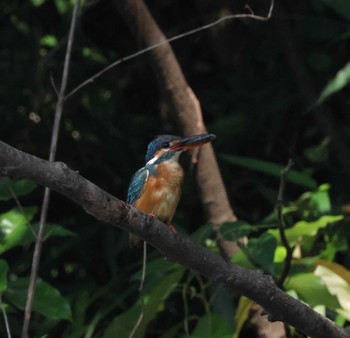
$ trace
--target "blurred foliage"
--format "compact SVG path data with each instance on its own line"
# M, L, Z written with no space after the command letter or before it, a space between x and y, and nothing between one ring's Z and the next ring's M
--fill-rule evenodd
M283 210L287 238L294 249L292 267L284 286L286 290L344 327L348 326L350 269L349 240L350 143L349 86L350 13L348 0L328 0L298 1L285 0L276 2L272 20L265 22L246 20L231 21L175 42L173 47L186 77L200 100L208 130L218 136L214 145L230 199L240 221L222 226L221 235L230 240L248 236L249 242L232 260L246 267L263 269L278 279L283 269L286 251L281 243L274 210L279 186L279 172L291 157L294 163L286 189ZM39 271L40 280L30 331L32 337L113 337L117 329L127 337L141 310L140 295L138 291L142 252L128 248L128 236L119 230L98 222L64 197L52 194L42 258ZM123 200L131 176L143 163L147 143L158 133L180 133L171 117L171 110L158 87L156 79L145 55L119 65L69 98L66 103L56 158ZM0 2L0 73L0 134L2 140L24 151L47 159L56 97L54 86L59 86L73 1L61 0L4 1ZM247 320L251 302L207 280L150 250L144 294L146 314L137 336L158 337L251 337ZM0 307L6 310L13 337L20 336L24 302L43 191L32 182L2 178L0 182ZM76 35L71 64L68 91L110 63L139 49L111 0L84 2ZM171 0L146 2L164 33L170 37L214 20L224 13L242 13L247 1ZM174 222L177 229L214 251L219 252L211 226L206 222L187 156L182 159L187 172L182 198ZM267 13L269 1L249 0L249 4L256 14ZM0 324L0 337L6 336L5 327Z

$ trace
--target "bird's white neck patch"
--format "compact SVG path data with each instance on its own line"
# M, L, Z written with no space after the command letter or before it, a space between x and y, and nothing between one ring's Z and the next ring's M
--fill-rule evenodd
M182 151L176 151L171 157L165 161L163 162L177 162L179 159L180 154L181 156ZM153 157L153 158L146 163L146 165L151 165L153 164L161 157L162 153L159 154L155 154L157 155Z

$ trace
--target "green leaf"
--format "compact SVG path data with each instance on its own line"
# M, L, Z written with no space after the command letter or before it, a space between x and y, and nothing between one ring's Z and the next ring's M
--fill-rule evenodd
M238 221L234 222L231 222L222 224L220 228L220 232L224 239L229 240L235 240L249 235L254 232L258 231L257 227L255 226L249 225L247 222L243 221Z
M222 315L214 313L208 313L202 317L198 322L195 328L191 334L191 338L210 338L214 337L227 338L231 338L233 330L227 322Z
M194 241L199 243L204 244L205 240L212 234L213 230L213 228L211 224L206 224L195 230L196 231L192 233L191 238Z
M163 310L166 299L174 290L182 277L185 270L184 269L180 269L158 279L158 283L154 283L152 289L144 295L144 315L141 323L137 331L134 336L136 338L144 337L144 333L148 323L156 317L157 313ZM134 326L140 314L141 309L140 304L140 300L136 300L138 301L130 308L122 313L121 315L117 316L107 328L102 338L116 338L116 331L119 337L128 337Z
M70 306L68 302L60 293L57 289L40 279L37 280L35 296L33 303L33 310L47 318L55 320L72 320L72 315ZM29 277L24 277L8 283L8 288L4 294L7 300L20 309L24 310L25 306L29 281Z
M278 177L280 177L281 172L285 167L285 166L271 162L255 159L253 158L237 156L225 154L221 154L220 157L229 163L253 170L261 172ZM314 190L317 186L316 181L314 180L308 175L295 170L290 170L288 174L287 181L288 181L297 185L303 186Z
M248 251L253 260L260 265L260 267L267 271L273 275L274 273L274 253L277 245L277 241L275 237L270 233L266 232L258 238L251 238L248 243L247 248Z
M329 215L325 215L314 221L309 222L305 221L301 221L297 222L294 226L285 230L286 237L290 245L293 246L298 242L304 237L314 238L317 233L319 229L324 228L329 224L337 222L345 218L341 215L335 216ZM268 231L280 242L279 229L273 229Z
M312 107L313 108L321 104L330 96L334 94L344 88L350 81L350 62L343 67L343 68L339 70L333 79L329 81L322 91L320 95L317 100Z
M319 305L325 305L329 308L334 309L341 307L336 297L330 294L327 288L321 279L312 272L308 272L306 273L301 273L291 276L286 280L285 285L286 289L290 289L296 291L299 296L302 300L308 304L313 307Z
M246 254L241 251L239 251L232 257L232 261L233 263L238 265L249 269L253 269L256 268L249 259Z
M37 186L37 184L32 181L24 179L14 180L7 178L1 178L0 181L0 201L4 201L9 200L13 198L13 194L18 197L26 195L33 191Z
M319 265L314 272L316 276L320 278L326 286L329 291L332 295L336 296L340 305L341 309L334 309L348 320L350 320L350 285L342 278L337 274L324 266Z
M0 215L0 254L10 249L15 246L23 244L22 240L23 241L28 230L27 226L27 222L31 220L37 211L37 207L31 207L27 208L23 208L23 213L17 209L13 209L5 213Z
M0 260L0 293L4 292L7 288L7 280L8 268L9 268L7 263L5 260L1 259Z

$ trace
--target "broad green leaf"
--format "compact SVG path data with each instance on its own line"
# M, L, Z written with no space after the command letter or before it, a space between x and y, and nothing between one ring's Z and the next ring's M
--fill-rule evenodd
M9 200L13 198L13 194L18 197L23 196L28 194L32 191L37 187L37 184L32 181L24 179L14 180L7 178L1 178L0 181L0 201L4 201Z
M1 259L0 260L0 293L4 292L7 288L7 280L8 268L9 268L7 263L5 260Z
M235 317L234 318L235 328L235 332L232 338L238 338L240 334L242 328L244 324L249 317L250 310L252 306L254 303L253 301L243 296L241 296L239 300L239 301Z
M256 159L247 157L236 156L232 155L223 154L219 156L229 163L260 172L278 177L280 177L281 172L285 167L285 166L271 162ZM314 180L308 175L295 170L290 170L288 174L287 180L292 183L312 189L315 189L317 186L316 181Z
M303 218L317 217L323 214L330 213L331 209L331 203L329 195L330 185L328 184L323 184L318 187L316 191L308 192L303 193L300 197L297 202L296 201L299 210L302 214Z
M324 283L332 295L336 296L341 306L341 309L337 308L337 312L343 316L348 320L350 320L350 285L342 278L331 270L323 266L319 265L314 272L316 276L320 278Z
M245 236L247 236L254 232L258 231L257 227L248 224L247 222L243 221L237 221L235 222L225 223L221 225L220 230L221 235L227 240L236 240Z
M259 264L259 266L273 275L274 273L274 253L277 245L277 241L275 237L267 232L257 238L251 238L248 243L247 248L250 256L253 260L253 264L255 262Z
M314 238L317 233L320 229L325 227L329 224L337 222L343 219L342 215L335 216L329 215L325 215L314 221L309 222L305 221L301 221L297 222L294 226L285 230L286 236L290 245L293 246L301 239L304 237ZM268 232L273 235L280 243L280 237L278 229L273 229Z
M143 337L148 323L156 317L157 313L163 310L166 299L174 290L182 277L185 270L184 269L180 269L158 279L158 283L154 283L153 288L144 295L144 315L141 323L134 337L137 338ZM117 332L119 337L128 337L139 317L141 309L140 300L137 300L133 306L114 319L107 328L102 338L115 338Z
M192 333L191 334L191 338L210 338L214 337L227 338L231 338L233 330L227 322L222 315L214 313L209 313L201 317Z
M340 305L336 297L330 294L326 286L322 280L312 272L308 272L304 273L301 273L288 277L284 285L287 290L292 290L296 291L301 300L302 300L308 304L312 307L319 305L324 305L332 309L336 309L340 307Z
M213 228L211 224L206 224L195 230L196 231L192 233L191 238L194 241L203 244L208 237L212 234L213 230Z
M344 88L350 81L350 62L343 67L343 68L339 70L333 79L329 81L322 91L320 95L317 100L312 107L313 108L321 104L330 96L334 94Z
M68 302L60 293L57 289L40 279L37 279L35 296L33 304L33 310L38 313L39 313L47 318L55 320L72 320L72 315L70 306ZM28 285L29 285L29 278L25 277L26 278L20 278L14 281L10 281L4 295L8 301L20 309L24 310L26 301Z
M23 213L17 209L13 209L5 213L0 215L0 254L6 251L15 246L23 244L24 239L27 231L28 231L27 222L31 220L37 211L37 207L31 207L27 208L23 208Z
M238 265L249 269L253 269L256 268L253 264L249 259L246 254L241 251L238 251L231 259L233 263Z

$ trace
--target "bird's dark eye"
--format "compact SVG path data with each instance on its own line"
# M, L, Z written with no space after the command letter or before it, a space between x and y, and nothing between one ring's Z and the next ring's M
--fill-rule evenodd
M169 148L170 146L169 142L165 142L162 144L162 148Z

